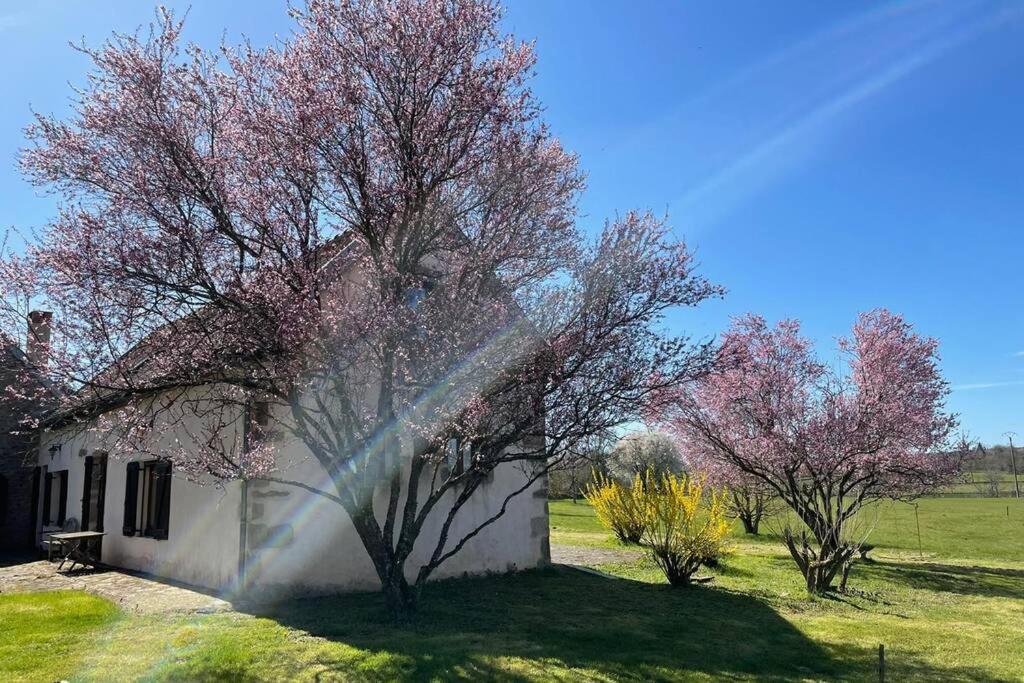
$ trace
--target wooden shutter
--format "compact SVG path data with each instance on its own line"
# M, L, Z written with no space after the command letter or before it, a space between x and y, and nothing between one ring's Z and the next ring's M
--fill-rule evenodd
M97 496L97 517L95 530L102 532L104 529L105 505L106 480L107 468L107 457L105 453L97 457L99 464L99 473L100 485Z
M84 460L84 476L81 521L81 530L89 530L90 516L89 512L91 492L91 487L93 472L93 460L92 456L86 456Z
M169 514L171 490L171 464L167 462L160 462L155 464L153 468L155 505L156 519L150 522L151 531L150 535L157 539L167 539L169 528Z
M127 462L124 507L124 516L122 532L124 536L133 536L136 532L136 520L138 488L139 466L138 462Z
M58 473L59 479L59 487L58 516L57 525L62 527L66 520L68 485L68 470L64 470Z
M35 545L36 533L38 528L37 523L39 519L40 487L42 479L42 467L37 465L33 469L31 489L30 520L30 525L27 536L29 543Z
M43 509L42 522L43 526L49 526L51 522L50 516L52 496L52 487L53 475L47 472L44 477Z

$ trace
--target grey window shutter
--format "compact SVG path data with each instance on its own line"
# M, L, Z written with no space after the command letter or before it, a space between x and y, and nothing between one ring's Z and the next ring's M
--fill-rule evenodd
M127 462L124 507L124 518L122 532L124 536L133 536L136 532L136 518L138 487L139 467L138 462Z
M97 507L97 517L95 530L103 532L104 528L105 505L106 487L107 457L105 453L98 457L100 472L99 476L103 486L98 490Z
M57 526L63 526L66 519L67 504L68 484L68 471L64 470L59 473L59 503Z
M93 464L93 460L92 456L85 456L84 463L84 493L82 500L81 528L83 531L89 529L90 517L89 513Z
M169 530L169 514L172 478L171 473L171 464L167 462L160 462L154 468L155 483L154 487L157 504L156 510L157 518L152 525L152 537L159 539L167 539Z
M47 473L43 478L44 483L42 524L45 526L49 526L51 522L50 515L52 496L52 490L53 474Z

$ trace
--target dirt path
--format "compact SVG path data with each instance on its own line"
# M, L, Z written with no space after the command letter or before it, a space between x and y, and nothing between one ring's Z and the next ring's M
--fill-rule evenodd
M562 545L552 544L551 549L552 563L585 566L595 566L605 564L632 562L642 555L642 551L629 549L617 549Z

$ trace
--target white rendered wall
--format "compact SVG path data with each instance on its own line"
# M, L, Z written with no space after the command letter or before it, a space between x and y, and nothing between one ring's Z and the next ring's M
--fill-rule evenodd
M248 494L249 547L249 586L276 591L313 594L352 590L371 590L379 587L378 577L346 512L337 503L291 485L269 482L250 482ZM431 578L513 571L541 566L549 562L546 482L542 479L511 500L505 514L479 534L435 572ZM449 548L498 510L507 494L527 481L517 465L507 464L499 468L460 509L449 534ZM333 493L321 467L299 444L282 451L280 478L298 481ZM429 517L407 565L407 576L411 581L432 552L448 509L442 500ZM387 493L381 485L375 503L378 520L383 523Z
M140 458L124 453L108 452L108 456L103 528L106 534L102 542L101 561L109 565L141 571L182 582L214 589L230 588L237 573L239 541L239 483L233 482L220 489L213 486L200 486L175 475L172 481L168 538L162 540L136 536L127 537L122 534L127 461ZM103 448L96 436L65 430L45 435L40 446L38 464L48 467L49 471L68 469L67 517L81 521L84 486L84 458L78 454L84 448L88 454ZM51 460L48 450L53 443L61 443L60 454Z
M347 515L339 504L293 486L255 480L247 485L248 587L294 594L308 594L377 589L380 581ZM230 482L219 486L194 484L176 473L171 489L169 537L164 540L122 535L127 461L139 458L129 453L108 452L102 562L212 589L230 589L235 586L239 556L241 482ZM505 514L476 537L433 574L432 578L520 570L546 564L549 560L546 482L543 478L511 501ZM38 463L51 471L69 470L67 516L81 520L85 462L79 451L108 450L97 437L87 432L65 430L46 434L40 443ZM497 469L461 508L449 535L449 547L498 510L507 493L526 482L518 464L507 464ZM294 442L281 446L279 476L331 491L322 468L302 445ZM431 513L406 568L412 580L424 560L430 555L447 511L443 501ZM379 520L383 520L387 496L382 485L375 502ZM61 453L51 460L48 450L53 443L61 443Z

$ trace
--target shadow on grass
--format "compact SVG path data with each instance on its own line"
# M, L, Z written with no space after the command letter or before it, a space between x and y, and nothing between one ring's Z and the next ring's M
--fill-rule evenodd
M703 673L716 677L753 677L782 680L837 676L843 668L766 604L743 594L699 586L686 589L598 577L558 567L503 577L438 582L425 588L420 610L413 623L399 628L390 623L376 594L351 595L312 600L298 600L252 611L292 628L368 651L368 657L387 654L405 663L400 673L392 669L381 673L380 678L424 679L462 677L508 680L529 680L552 677L545 667L585 669L621 680L678 678L682 673ZM368 671L351 671L352 662L338 663L346 672L367 678ZM510 657L524 660L513 666L498 665L497 658Z
M355 594L293 601L244 610L275 622L251 622L236 614L190 617L187 629L177 634L175 657L155 678L173 680L256 680L304 673L319 680L486 680L515 681L556 679L677 680L705 676L712 679L801 680L873 680L877 675L877 652L869 646L813 642L761 599L744 593L703 586L684 589L620 579L601 578L562 567L491 578L448 580L427 586L415 621L398 627L389 620L378 594ZM942 669L915 653L887 649L889 680L993 680L990 672L968 666ZM176 633L167 623L149 620L136 625L166 639ZM37 599L55 600L53 613L62 615L63 594L51 593ZM65 638L66 623L47 629ZM37 614L27 614L25 624L35 625Z
M872 563L859 565L858 569L863 569L887 581L897 582L912 588L989 597L1024 598L1024 570L978 566L965 566L935 563L894 563L877 561Z
M347 595L313 600L298 600L255 611L289 627L361 650L358 660L321 661L330 674L373 680L479 679L511 681L596 676L619 680L675 680L704 674L714 679L801 680L811 679L870 680L877 676L877 650L857 645L822 645L810 640L765 602L746 594L703 585L684 589L627 580L604 578L558 567L495 578L450 580L429 585L424 593L420 611L412 623L399 627L389 621L376 594ZM970 666L942 669L912 653L889 652L889 670L891 680L991 680L991 673ZM389 662L387 666L371 668L373 662Z
M376 594L341 596L316 600L297 600L257 612L282 624L365 652L361 660L321 661L332 674L379 680L409 680L465 678L513 681L543 679L576 674L580 678L596 675L617 680L660 680L685 678L703 674L715 679L799 680L804 679L870 680L877 676L877 651L859 646L820 645L809 639L763 601L745 594L709 587L673 589L668 586L603 578L559 567L504 577L445 581L427 586L416 621L401 628L391 625ZM990 679L992 674L969 666L941 669L913 654L889 652L890 679L963 681ZM372 669L366 664L373 661L388 661L391 666Z

